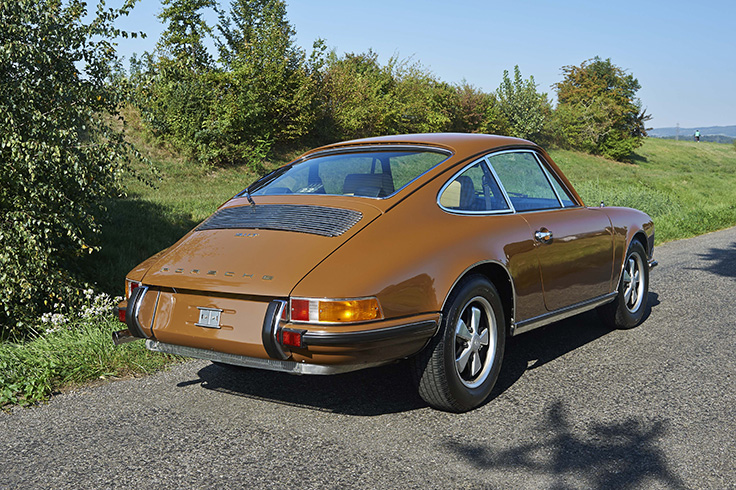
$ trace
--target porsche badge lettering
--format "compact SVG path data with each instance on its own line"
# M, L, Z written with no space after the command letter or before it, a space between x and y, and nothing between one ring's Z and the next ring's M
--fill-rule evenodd
M225 277L238 277L252 279L258 277L264 281L273 281L274 276L266 274L258 276L252 273L247 272L242 274L236 273L233 271L229 271L221 272L217 270L208 270L206 273L207 276L216 276L221 275ZM191 269L188 274L199 275L200 273L200 269ZM186 271L182 268L176 268L173 273L182 274ZM163 267L159 272L170 272L172 268L168 267Z
M237 237L250 238L254 238L260 235L257 233L236 233L235 236Z
M199 319L197 323L195 323L196 326L219 329L220 328L220 317L223 310L219 309L202 307L198 307L199 313Z

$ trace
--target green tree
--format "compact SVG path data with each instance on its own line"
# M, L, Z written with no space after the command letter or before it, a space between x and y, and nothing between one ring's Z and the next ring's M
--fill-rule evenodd
M523 80L518 64L514 69L514 80L510 79L508 71L504 70L502 82L496 92L496 96L498 104L498 114L503 122L507 124L509 135L512 136L527 139L539 140L551 113L551 106L546 94L537 92L537 86L532 75L527 80Z
M323 100L322 106L325 111L321 133L326 134L328 140L338 140L388 134L434 132L448 129L452 122L454 90L450 85L440 82L428 71L419 64L393 57L383 66L379 63L377 54L370 50L366 53L349 54L339 57L332 53L325 71L322 96Z
M218 3L214 0L162 0L163 10L158 16L167 26L163 32L157 45L162 57L175 63L178 67L198 72L205 71L211 67L213 61L203 42L205 37L212 34L212 30L202 18L202 9L215 8Z
M497 98L495 93L486 93L464 81L460 84L455 86L452 100L451 121L449 130L455 132L472 133L509 134L508 122L501 114Z
M217 40L222 70L217 76L217 103L213 108L212 117L201 133L210 159L217 161L249 162L257 167L273 143L287 144L306 136L316 117L315 95L318 87L324 45L319 39L315 44L311 59L307 59L305 52L295 44L295 31L286 18L286 4L280 0L232 0L229 13L220 12L218 28L220 35Z
M153 134L170 142L193 157L198 157L198 149L201 145L201 132L208 122L212 106L216 103L215 84L213 79L214 61L204 45L205 37L212 34L212 28L203 20L203 10L216 7L215 0L165 0L159 17L166 27L158 42L155 54L144 53L142 57L131 59L131 80L135 86L135 101L147 126Z
M95 250L100 227L95 217L101 210L101 199L118 194L121 174L127 167L132 152L122 133L113 129L110 115L115 115L122 96L120 88L108 82L116 56L112 38L128 35L113 27L117 18L130 12L136 0L126 0L120 9L107 9L101 1L91 22L84 24L85 2L70 0L65 7L58 0L2 0L0 4L0 112L0 278L0 336L26 331L33 323L32 317L67 299L67 294L76 283L74 265L77 257Z
M640 87L639 82L633 75L614 65L610 59L603 60L596 57L582 63L578 66L566 66L562 68L564 79L555 85L558 97L556 116L562 142L568 146L619 160L626 160L635 148L641 145L646 132L645 122L650 118L641 107L641 101L635 96Z

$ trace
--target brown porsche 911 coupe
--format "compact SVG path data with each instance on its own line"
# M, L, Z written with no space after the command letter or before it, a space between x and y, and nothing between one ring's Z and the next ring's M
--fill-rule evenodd
M126 299L119 307L119 316L128 328L114 334L115 343L145 338L148 349L229 364L301 374L334 374L407 359L421 396L434 408L465 412L485 402L500 372L506 338L597 307L603 322L618 329L639 325L645 312L654 240L653 222L645 213L629 208L587 206L543 149L527 140L476 134L419 134L370 138L329 145L311 151L251 184L172 246L140 264L126 277Z

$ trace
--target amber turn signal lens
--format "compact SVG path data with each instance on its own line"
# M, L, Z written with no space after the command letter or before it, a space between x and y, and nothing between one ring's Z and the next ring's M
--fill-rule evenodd
M380 309L376 298L370 298L366 299L338 301L319 301L319 322L332 322L336 323L366 321L374 320L380 318Z
M301 322L346 323L376 320L384 318L377 297L370 298L333 300L327 299L291 299L291 321Z

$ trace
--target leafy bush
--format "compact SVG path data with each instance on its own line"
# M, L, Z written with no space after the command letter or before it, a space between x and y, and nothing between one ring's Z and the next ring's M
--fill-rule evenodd
M452 120L452 105L455 92L451 86L440 82L418 63L391 58L385 66L380 65L377 53L370 51L360 54L347 54L342 57L331 54L325 71L322 96L323 117L319 131L329 141L389 134L435 132L448 129Z
M626 161L635 149L641 145L646 132L645 124L650 118L641 108L641 101L636 97L636 93L641 87L637 79L612 63L610 59L602 60L598 57L583 62L580 66L563 66L564 79L555 85L558 95L558 105L555 113L555 117L559 140L564 146L622 161Z
M109 39L124 34L113 27L114 19L130 12L135 0L126 0L122 8L105 10L102 2L93 21L84 24L85 4L78 0L71 0L65 8L56 0L18 0L0 2L0 113L0 204L0 337L26 332L30 328L26 320L47 310L50 304L67 294L75 282L73 271L76 258L95 249L100 228L95 216L100 210L101 198L119 193L119 179L135 152L111 126L110 114L116 114L122 91L109 83L115 52Z
M208 164L221 165L245 163L258 170L274 144L290 144L308 135L316 118L316 99L324 45L318 40L310 59L294 42L295 31L286 19L286 6L282 0L233 0L229 12L220 11L217 3L210 0L167 0L160 19L169 24L157 46L157 56L146 55L132 64L131 79L136 87L136 100L148 127L154 134L173 143L194 159ZM215 7L220 14L216 33L201 18L201 9ZM217 65L203 46L202 39L205 34L213 34L219 51L219 57Z

